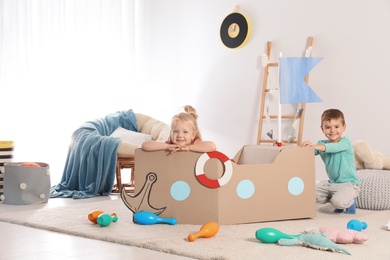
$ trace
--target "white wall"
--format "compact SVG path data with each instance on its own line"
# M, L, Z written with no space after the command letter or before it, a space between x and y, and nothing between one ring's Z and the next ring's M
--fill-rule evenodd
M323 99L323 103L311 103L307 105L303 139L315 141L324 137L320 129L320 116L323 110L330 108L339 108L345 113L347 126L346 134L353 140L362 139L369 141L373 148L390 156L387 114L390 106L388 100L390 92L388 78L390 66L390 37L387 32L390 21L390 4L389 0L363 1L350 0L340 1L334 0L324 1L296 0L292 1L280 0L243 0L239 2L239 10L249 18L252 28L251 38L244 47L234 50L224 47L220 40L219 29L224 18L233 11L237 1L168 0L160 1L143 0L136 2L139 17L136 35L137 40L136 59L138 79L138 86L144 88L146 93L153 93L147 106L138 108L156 117L168 121L183 105L190 104L198 109L200 127L204 138L215 141L219 150L231 157L245 144L255 144L256 140L262 75L261 56L267 41L272 41L273 45L272 54L276 59L281 51L284 57L291 56L303 56L308 35L314 37L312 57L325 57L311 72L309 84L316 93ZM322 162L316 157L317 179L326 178Z
M186 104L190 104L197 108L203 137L216 143L219 150L232 157L244 144L256 144L257 128L262 76L261 55L268 40L273 42L272 56L275 60L282 51L284 56L299 56L303 54L308 36L314 36L313 57L325 57L310 74L310 86L325 102L307 104L304 132L304 139L315 141L324 137L319 127L321 112L328 108L339 108L345 112L347 127L346 133L352 140L363 139L368 140L374 149L390 156L387 115L390 92L387 81L390 67L390 39L388 26L390 22L390 4L388 0L363 1L359 0L328 1L312 0L244 0L239 2L228 0L207 1L203 0L139 0L135 2L136 14L136 85L132 83L130 58L120 59L120 54L112 54L113 46L104 42L115 40L111 36L90 45L85 42L86 32L81 45L75 46L82 52L67 58L76 61L66 68L58 67L58 54L62 58L73 53L66 43L50 45L42 62L43 66L35 66L34 79L18 84L24 87L17 89L0 87L0 99L3 107L0 111L0 140L11 139L16 140L15 161L42 161L50 164L53 183L58 182L61 176L72 132L83 122L120 110L131 108L136 112L148 114L166 122ZM220 40L219 31L223 19L234 10L236 3L251 22L252 34L246 45L239 49L233 50L224 47ZM318 179L326 178L322 162L316 157ZM20 4L29 2L7 0L3 3L12 4L14 11L20 9ZM11 62L7 57L14 54L23 58L23 49L17 53L3 53L2 61ZM15 22L8 25L2 20L2 32L14 30ZM123 75L123 71L130 71L127 79L117 77ZM64 72L67 77L62 83L57 80ZM17 15L7 12L8 18L16 19ZM63 2L50 1L45 4L56 3L63 7ZM9 42L9 38L2 38L3 46ZM122 23L121 27L121 32L126 31L126 24ZM81 48L88 44L86 51Z

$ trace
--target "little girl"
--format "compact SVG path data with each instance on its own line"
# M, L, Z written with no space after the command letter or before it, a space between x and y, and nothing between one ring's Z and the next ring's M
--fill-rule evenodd
M213 142L209 141L202 141L201 135L198 127L197 120L198 116L196 111L191 105L186 105L184 108L184 112L179 113L172 118L170 136L169 140L165 143L159 142L153 140L147 141L142 144L142 149L146 151L167 150L171 151L172 153L178 151L210 152L216 150L216 146Z

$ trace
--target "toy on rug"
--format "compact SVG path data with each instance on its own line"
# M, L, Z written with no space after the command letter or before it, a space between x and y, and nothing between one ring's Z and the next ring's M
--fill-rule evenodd
M116 214L116 213L109 214L99 210L97 210L92 212L88 215L88 219L92 222L96 224L98 224L102 227L104 227L108 226L113 222L117 222L118 218Z
M166 223L172 225L176 225L176 218L164 218L160 217L153 213L146 211L138 211L140 212L136 212L133 217L133 221L139 224L146 225L151 225L161 223Z
M101 227L105 227L108 226L113 222L117 222L118 218L116 214L114 213L110 214L106 213L102 213L104 214L99 215L97 219L97 225L98 223Z
M19 166L34 167L39 167L41 166L37 163L33 162L22 162L24 163L20 163Z
M258 230L257 230L255 234L256 239L264 243L277 243L279 239L284 238L295 238L301 235L302 234L298 234L292 235L286 234L276 229L272 228L262 228Z
M357 230L351 230L346 228L328 227L321 227L319 228L307 228L304 232L308 234L320 234L324 235L330 240L335 243L343 244L358 243L362 243L368 240L368 235L364 233L356 231Z
M377 151L373 151L370 145L367 141L361 140L360 140L355 141L353 145L355 157L356 170L366 169L385 170L390 170L390 157L386 157L381 153Z
M326 251L336 252L343 253L350 255L352 254L347 250L335 243L330 240L324 236L320 234L304 234L294 238L281 238L278 242L279 245L286 246L299 245L315 249Z
M367 224L366 222L362 222L358 220L354 219L350 220L347 224L347 229L358 231L360 231L367 228Z
M207 222L200 228L199 232L192 234L191 233L188 237L188 241L193 242L198 238L200 237L205 238L209 238L214 236L219 230L219 224L215 222Z
M292 235L286 234L276 229L272 228L263 228L258 230L257 230L255 234L256 238L262 242L267 243L276 243L280 245L285 246L299 245L308 247L320 250L344 253L350 255L352 254L345 249L333 242L325 236L318 233L308 234L300 234Z
M390 232L390 221L386 224L385 225L385 229L389 230Z

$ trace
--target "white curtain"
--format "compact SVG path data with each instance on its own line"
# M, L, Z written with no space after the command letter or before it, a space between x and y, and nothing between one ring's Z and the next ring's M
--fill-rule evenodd
M52 181L57 183L61 177L72 132L83 122L105 116L109 113L131 108L132 91L134 87L134 0L0 0L0 132L0 140L15 140L14 161L37 161L49 163L52 174Z

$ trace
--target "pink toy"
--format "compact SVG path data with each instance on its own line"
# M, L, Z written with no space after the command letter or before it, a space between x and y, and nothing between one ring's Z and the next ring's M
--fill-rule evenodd
M319 233L325 235L330 240L336 243L343 244L356 243L360 243L364 242L368 240L368 238L367 234L353 230L348 229L344 228L326 227L323 227L321 228L309 228L305 230L305 233L313 234L314 233Z

